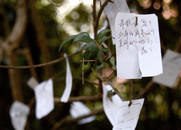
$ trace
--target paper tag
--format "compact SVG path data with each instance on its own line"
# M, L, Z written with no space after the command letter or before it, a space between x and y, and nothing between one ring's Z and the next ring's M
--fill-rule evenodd
M114 89L109 85L104 85L103 83L103 107L106 115L109 120L113 126L116 125L117 119L117 113L119 110L119 105L121 105L122 101L119 97L118 95L115 95L111 97L108 97L108 92Z
M103 83L103 105L105 113L109 120L113 126L113 130L134 130L136 127L138 121L139 115L143 105L144 99L134 100L132 100L132 104L131 106L127 106L129 105L129 101L123 101L117 96L119 95L114 95L111 100L109 96L108 98L108 92L113 89L112 88L110 85L104 85Z
M112 39L114 45L116 43L115 38L115 19L118 12L121 12L130 13L130 11L127 4L126 0L111 0L114 2L109 2L105 8L104 9L105 12L108 18L112 34ZM101 0L102 5L103 4L105 0Z
M35 78L32 77L28 80L27 85L31 87L30 88L34 89L38 84L39 84Z
M72 88L72 75L71 71L70 66L67 55L65 53L64 56L66 60L66 86L63 94L60 100L62 101L60 102L66 102L64 103L68 102L71 92Z
M146 15L142 15L126 13L120 13L116 16L115 27L116 35L116 39L117 71L117 76L121 78L130 79L134 79L143 77L154 76L161 74L163 72L162 67L162 62L161 53L160 42L158 24L158 20L156 15L152 14Z
M35 93L36 103L36 115L37 119L40 119L45 116L49 114L54 108L54 101L53 88L53 84L52 79L47 80L49 81L45 81L41 83L34 89Z
M73 118L77 118L81 116L89 114L91 112L88 107L86 107L83 103L79 102L74 102L71 104L70 113ZM91 117L86 118L79 121L78 123L81 124L85 124L93 121L94 119L95 121L95 116L91 116Z
M160 84L170 87L174 87L176 83L176 81L178 78L179 73L181 69L181 55L177 53L170 50L167 50L167 51L163 59L163 71L164 73L160 75L153 78L153 81Z
M116 122L117 124L113 126L113 130L135 130L139 117L144 101L144 99L141 99L137 100L132 100L132 104L131 106L127 106L129 105L129 101L126 101L122 102L120 106L119 107L119 111L117 113L117 122Z
M10 112L11 122L15 130L24 130L27 120L27 117L30 111L29 107L26 105L20 102L16 101L12 104L12 105L10 109Z

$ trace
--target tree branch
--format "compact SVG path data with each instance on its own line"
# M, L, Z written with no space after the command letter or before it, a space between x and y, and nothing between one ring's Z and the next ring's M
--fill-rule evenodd
M48 62L50 59L50 53L48 47L48 43L47 45L48 40L45 33L45 29L43 24L41 20L41 18L37 9L35 6L35 4L36 0L30 0L29 3L31 11L32 21L33 22L36 34L37 41L38 45L40 48L40 49L41 54L42 62ZM48 66L44 68L44 72L45 78L49 78L51 76L52 70L53 68L50 66Z
M8 51L12 51L18 47L24 33L26 27L27 17L26 12L26 8L25 1L23 0L18 0L17 3L16 15L16 19L15 24L10 34L5 42L6 43L10 46L7 48L11 50Z
M96 0L93 0L93 21L94 33L94 37L95 39L97 34L96 31L96 21L95 23L96 20L96 16L97 18L96 13Z
M96 95L94 96L86 96L72 97L69 98L68 103L79 101L82 102L92 102L97 101L102 99L102 95ZM61 103L62 103L60 100L60 98L54 98L54 100L56 104Z
M10 34L7 38L3 45L4 50L7 55L7 57L9 61L8 65L16 65L17 63L17 55L15 54L13 54L13 52L19 45L24 33L26 26L27 16L26 9L26 5L24 0L18 0L17 3L16 14L16 18L14 26ZM8 71L9 75L10 82L12 94L13 99L16 100L23 101L23 97L21 85L21 80L20 73L18 71L14 70L10 70Z
M64 123L67 123L76 122L85 118L90 117L95 115L99 115L104 113L104 110L102 109L98 110L95 110L88 114L81 116L77 118L72 118L68 116L64 119L59 121L60 122L55 123L55 124L52 129L52 130L56 130L61 127Z
M106 0L101 6L101 7L95 20L94 34L96 40L98 30L99 22L100 18L105 7L108 3L109 2L111 2L111 0Z
M82 102L94 102L98 101L102 99L102 95L98 94L100 95L88 96L71 97L69 98L68 103L77 102L77 101ZM55 97L54 100L55 104L64 104L64 103L60 101L60 97ZM32 98L29 103L28 105L31 109L34 104L35 102L35 100L36 99Z
M25 69L36 68L43 67L55 64L61 61L65 60L64 56L61 57L55 60L45 63L34 65L21 66L17 66L9 65L10 66L6 65L0 65L0 68L9 69ZM80 53L82 50L78 50L80 51L76 51L76 52L69 55L68 57L71 57L75 55Z
M154 82L150 81L147 85L144 90L140 92L136 98L137 99L142 97L147 93L148 93L150 89L151 89L154 84Z

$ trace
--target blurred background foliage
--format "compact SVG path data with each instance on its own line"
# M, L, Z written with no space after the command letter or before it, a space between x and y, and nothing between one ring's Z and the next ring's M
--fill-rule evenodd
M63 40L68 36L83 32L93 33L92 22L93 24L91 5L92 7L92 0L53 0L60 5L56 6L47 0L33 0L34 6L37 11L36 14L40 19L45 35L45 37L48 48L47 52L50 56L49 61L60 57L65 53L70 54L80 47L80 44L66 44L59 54L58 49ZM137 130L180 130L181 128L180 121L181 123L181 87L179 84L177 88L171 89L155 84L152 88L145 96L145 101L138 124ZM159 24L161 41L165 48L173 49L181 43L181 0L128 0L129 6L132 12L144 14L156 13L159 19ZM34 22L31 8L32 4L30 1L26 0L27 10L27 26L22 40L19 49L29 48L32 56L34 64L42 63L41 46L38 42L37 38L39 34L36 30L36 27ZM11 94L11 87L9 83L8 71L5 69L0 69L0 130L9 130L13 129L10 122L9 112L9 108L13 101ZM73 76L73 90L70 96L89 95L95 95L99 93L98 86L85 81L85 85L82 85L81 77L82 71L82 62L81 64L82 54L80 54L69 59ZM69 113L70 104L56 104L55 110L46 117L41 120L36 120L33 109L28 119L28 129L33 130L48 130L52 127L54 123L66 117ZM0 0L0 41L6 40L14 24L16 16L16 4L17 0ZM104 129L108 130L111 129L111 125L105 115L100 115L91 123L83 125L77 125L77 123L65 124L60 128L63 130L78 130L83 129L100 130ZM63 92L65 84L65 63L62 62L52 66L51 76L54 82L54 93L55 97L60 97ZM101 66L112 68L111 70L114 70L114 65L109 60L108 62L86 63L84 67L85 78L96 83L98 82L96 79L97 68ZM34 96L33 91L28 87L26 83L31 76L30 70L20 70L21 76L21 84L23 91L24 103L27 105ZM144 79L134 81L134 97L147 86L146 85L151 78L142 78ZM99 101L95 103L85 103L91 110L95 109L102 108L102 103ZM18 65L28 65L25 55L18 54ZM41 67L36 70L40 82L47 79L44 75L44 71ZM129 98L128 94L129 90L128 83L119 91L126 97L124 98ZM7 58L4 54L1 54L0 62L5 65L9 62ZM114 57L115 57L115 53L114 46L109 44L109 46ZM105 15L102 15L100 22L101 27L105 19L106 21ZM97 2L98 7L99 9L99 0Z

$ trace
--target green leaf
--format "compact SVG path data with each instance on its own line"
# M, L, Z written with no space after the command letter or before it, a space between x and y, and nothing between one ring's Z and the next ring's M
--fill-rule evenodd
M59 48L59 53L60 51L64 45L70 43L70 42L74 43L83 42L87 43L94 42L94 40L90 38L89 34L86 32L82 32L76 35L73 35L66 38L62 43Z
M62 43L59 48L59 52L60 52L63 46L68 43L72 42L76 36L77 35L73 35L68 37L62 42Z
M91 43L85 45L84 50L85 48L84 58L87 60L92 60L97 58L97 56L99 49L96 45L95 42L91 42Z
M101 44L103 40L102 41L103 38L106 39L104 38L105 36L109 37L110 35L110 31L111 33L110 29L105 29L101 31L100 31L97 36L97 39L96 39L99 43L100 44Z
M106 41L111 37L109 36L106 36L102 37L99 41L98 39L99 44L101 44Z
M82 42L88 43L93 41L93 38L92 40L87 32L83 32L78 34L77 34L74 40L73 39L73 43Z

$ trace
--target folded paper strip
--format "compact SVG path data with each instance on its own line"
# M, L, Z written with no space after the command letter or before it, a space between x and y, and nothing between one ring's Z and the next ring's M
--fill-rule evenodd
M112 87L109 85L104 85L103 83L103 105L105 113L107 117L111 123L113 127L113 130L135 130L139 117L141 110L143 105L144 99L132 100L132 103L130 107L129 105L129 101L122 101L117 94L111 97L108 97L108 92L111 91L112 91Z
M72 75L71 71L70 66L67 55L65 53L64 56L66 60L66 79L65 86L66 84L65 89L62 96L60 100L62 100L60 101L65 103L68 102L71 92L72 88Z

